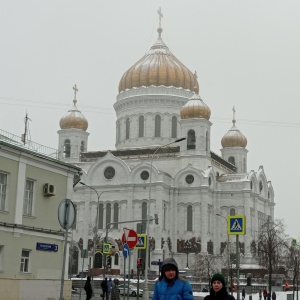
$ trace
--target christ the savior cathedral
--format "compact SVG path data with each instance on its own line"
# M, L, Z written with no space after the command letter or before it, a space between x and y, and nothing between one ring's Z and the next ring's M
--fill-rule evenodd
M227 250L227 216L232 215L246 215L246 235L240 237L240 252L250 257L257 246L258 231L267 218L274 219L274 192L271 182L267 180L263 167L259 166L257 171L247 170L247 139L236 126L235 114L233 114L232 126L221 140L221 156L212 151L210 147L211 136L210 107L200 97L197 76L174 56L162 39L163 30L159 24L157 40L147 53L125 72L119 81L119 90L114 107L117 116L116 127L116 150L88 152L88 122L76 105L76 85L72 109L60 120L59 143L60 159L77 165L84 171L80 181L86 185L76 184L72 200L76 206L76 223L72 231L73 273L81 270L80 250L89 249L89 259L84 260L84 269L95 268L97 274L103 273L104 264L102 247L108 223L118 223L108 227L108 243L112 244L108 263L111 274L123 273L123 258L121 237L123 233L123 228L131 228L141 233L145 233L145 221L125 223L123 221L146 220L147 214L158 219L150 224L149 233L150 245L150 261L157 261L170 256L175 258L181 269L186 267L187 256L191 267L197 253L207 253L216 255L225 254ZM145 250L133 250L130 269L136 269L136 259L141 256L145 262ZM157 272L157 266L150 264L150 272ZM92 260L95 242L96 260ZM234 244L234 238L230 236L230 243ZM187 138L180 142L174 142L181 138Z

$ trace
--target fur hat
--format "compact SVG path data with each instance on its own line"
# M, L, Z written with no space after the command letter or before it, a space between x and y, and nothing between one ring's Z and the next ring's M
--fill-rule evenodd
M211 279L211 286L213 282L217 280L221 282L222 282L222 283L225 288L225 280L223 275L219 273L217 273L213 275Z

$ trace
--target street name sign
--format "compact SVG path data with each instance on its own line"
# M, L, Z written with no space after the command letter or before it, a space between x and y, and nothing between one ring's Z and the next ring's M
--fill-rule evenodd
M49 251L57 252L58 250L58 245L54 244L41 243L37 243L36 246L36 250Z
M228 235L245 235L246 233L246 219L245 215L236 215L234 216L228 216Z

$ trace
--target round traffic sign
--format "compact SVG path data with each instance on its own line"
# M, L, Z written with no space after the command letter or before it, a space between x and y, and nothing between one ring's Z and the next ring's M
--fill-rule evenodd
M134 248L138 241L138 236L136 232L134 230L130 229L124 228L124 234L122 236L122 241L123 245L127 243L130 249Z
M70 199L65 199L61 201L58 208L58 219L60 224L63 229L68 229L72 227L75 220L75 209L74 205Z

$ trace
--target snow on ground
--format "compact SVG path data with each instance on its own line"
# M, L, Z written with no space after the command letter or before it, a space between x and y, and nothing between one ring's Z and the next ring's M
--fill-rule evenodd
M287 300L287 294L293 294L293 292L292 291L288 292L281 291L277 291L276 294L276 300ZM208 295L210 293L200 292L193 292L194 297L195 296L199 296L204 297ZM259 294L257 293L253 294L252 295L252 300L259 300ZM233 293L234 298L237 299L237 293ZM250 299L249 298L249 295L246 295L246 300ZM295 297L296 299L296 295L295 293ZM241 295L240 298L241 299L242 299Z

